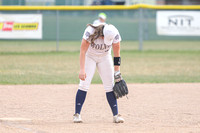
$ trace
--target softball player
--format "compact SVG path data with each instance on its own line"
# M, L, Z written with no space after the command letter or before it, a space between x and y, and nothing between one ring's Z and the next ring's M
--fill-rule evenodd
M120 35L118 31L114 26L110 24L106 24L96 25L88 24L83 36L80 52L80 69L79 76L80 82L78 90L76 96L75 106L74 123L78 123L82 122L81 115L80 116L81 109L86 97L87 92L91 83L91 81L95 72L96 67L97 68L105 89L107 100L109 104L113 114L113 122L118 123L123 123L124 119L118 114L118 110L117 101L115 97L113 92L114 80L114 70L117 75L120 71L120 43L121 39ZM113 62L111 54L111 48L113 48L114 58L114 64L115 66L113 68Z
M94 24L106 24L106 17L107 17L105 13L101 12L103 13L99 13L98 17L99 18L92 23Z

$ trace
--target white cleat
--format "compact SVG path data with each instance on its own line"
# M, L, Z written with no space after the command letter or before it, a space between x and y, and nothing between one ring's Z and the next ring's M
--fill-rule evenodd
M81 115L77 113L73 115L73 119L74 123L82 123L83 122L81 118Z
M116 115L113 117L113 122L116 123L124 123L124 119L122 118L120 114Z

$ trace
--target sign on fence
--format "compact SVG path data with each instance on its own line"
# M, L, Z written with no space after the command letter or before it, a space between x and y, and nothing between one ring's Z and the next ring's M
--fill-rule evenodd
M200 36L200 11L157 11L157 15L156 20L157 24L157 34L159 35L176 36Z
M40 14L0 14L0 39L42 39L42 15Z

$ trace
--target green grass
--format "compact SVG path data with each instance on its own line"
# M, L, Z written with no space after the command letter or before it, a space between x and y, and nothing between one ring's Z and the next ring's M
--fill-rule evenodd
M197 50L196 52L192 51L188 52L172 51L161 51L163 52L157 51L148 51L144 52L134 52L136 53L128 52L123 52L122 55L124 62L124 63L128 63L128 65L122 65L121 70L124 71L123 73L126 80L131 83L133 82L146 83L152 82L153 83L159 83L180 82L199 82L200 80L200 66L199 68L200 62L200 54Z
M4 53L29 52L49 52L56 51L56 41L2 41L1 39L0 44L0 53ZM149 50L158 51L200 51L200 41L144 41L143 47L144 51L151 51ZM59 44L59 51L72 52L79 51L80 45L80 41L60 41ZM136 41L122 41L121 46L121 50L123 51L127 51L138 50L138 42Z
M79 71L79 54L80 42L74 41L60 42L60 52L55 52L56 47L56 43L52 41L5 41L0 41L0 84L60 84L79 83L78 75ZM198 41L152 41L144 42L144 51L138 51L138 46L137 42L132 42L126 41L122 42L121 49L121 54L122 60L121 71L124 78L128 83L158 83L181 82L200 82L200 42ZM92 82L95 83L102 83L97 72L96 72Z

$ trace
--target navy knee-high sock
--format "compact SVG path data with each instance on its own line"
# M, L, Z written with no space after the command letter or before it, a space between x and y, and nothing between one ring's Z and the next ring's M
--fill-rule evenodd
M78 90L76 95L76 99L75 104L76 104L75 107L75 113L76 113L80 114L82 106L85 100L87 92L86 91Z
M114 116L118 114L118 110L117 101L114 95L114 94L113 90L112 92L107 92L106 94L107 100L111 108L113 115Z

